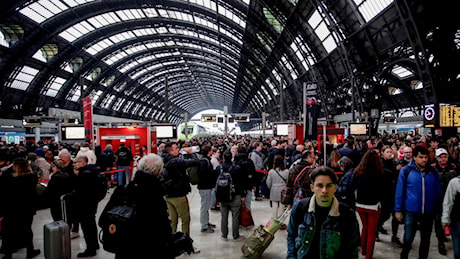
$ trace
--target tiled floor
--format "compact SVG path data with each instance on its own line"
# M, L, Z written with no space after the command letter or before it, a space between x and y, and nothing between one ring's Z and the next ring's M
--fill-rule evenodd
M200 197L194 185L193 189L189 196L191 215L191 235L195 242L193 243L202 251L199 254L185 255L180 256L181 259L196 258L215 258L228 259L244 258L240 248L244 242L223 241L219 239L220 235L220 211L211 211L210 216L210 222L217 225L214 233L200 233L199 217ZM42 250L41 254L35 258L44 258L43 249L43 225L52 221L49 211L50 210L47 209L38 211L33 223L34 241L35 247ZM286 230L280 230L275 234L275 238L262 256L262 258L285 258L286 254ZM376 243L374 258L383 258L392 259L399 258L400 249L393 246L390 242L390 235L381 235L381 242ZM271 214L271 210L268 200L252 202L252 213L256 225L265 225L270 218ZM452 245L451 240L445 244L449 252L447 256L440 255L437 250L437 241L433 231L429 257L437 259L453 258ZM85 249L85 245L83 237L72 240L72 258L76 258L77 253ZM413 248L409 256L411 258L418 258L419 235L417 233ZM114 258L115 255L105 252L102 248L94 258ZM12 258L26 258L25 248L14 254ZM247 237L251 234L253 229L249 230L240 229L240 233ZM112 189L106 198L99 206L100 211L111 194ZM386 221L385 229L390 230L390 221ZM403 226L399 227L399 236L402 237L403 230Z

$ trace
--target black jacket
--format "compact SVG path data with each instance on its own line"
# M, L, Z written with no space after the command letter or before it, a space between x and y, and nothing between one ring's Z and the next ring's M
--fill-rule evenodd
M232 162L225 162L225 161L220 165L215 169L215 170L217 177L221 172L221 167L224 172L229 172L232 178L232 184L234 185L235 191L235 195L239 195L244 196L246 191L244 186L244 182L246 179L244 175L241 171L241 168L237 165L236 165Z
M145 173L139 170L132 181L125 190L124 186L117 187L103 211L103 213L113 208L114 206L123 205L125 197L129 205L135 205L136 214L131 231L126 237L127 238L114 257L118 258L143 259L162 258L174 258L167 246L170 241L172 231L169 220L167 211L167 207L162 195L159 180L156 176ZM101 227L104 225L104 221L101 217L98 222Z
M74 209L77 216L83 216L96 214L98 202L97 196L98 192L99 184L98 176L99 172L99 167L95 165L89 164L79 169L79 174L75 177L74 190L70 193L65 196L65 200L70 203L71 207Z
M186 172L186 168L200 164L198 159L183 159L179 157L175 157L169 154L163 154L164 167L168 170L168 175L172 177L175 182L180 182L180 187L172 191L168 191L166 195L169 197L182 197L187 195L191 191L190 182L189 178Z
M0 214L11 217L29 215L27 216L32 216L36 214L37 196L37 190L38 178L36 174L29 174L22 176L16 177L6 174L0 177Z
M243 188L246 190L252 190L252 187L260 184L260 178L257 176L255 167L254 162L250 159L248 158L248 154L245 153L241 154L239 153L235 155L234 162L239 166L240 166L243 177Z
M197 188L200 189L210 189L214 188L216 184L217 176L213 170L213 166L210 161L211 159L206 156L202 156L204 157L200 159L199 164L199 169L198 173L199 177L199 182Z

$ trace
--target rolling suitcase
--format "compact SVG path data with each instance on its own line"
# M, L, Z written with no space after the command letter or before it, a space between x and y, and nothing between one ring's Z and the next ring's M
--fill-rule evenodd
M259 258L274 239L274 235L279 228L280 228L284 221L290 214L290 210L286 209L280 217L276 218L271 218L269 222L264 226L260 225L251 235L246 241L241 248L242 251L245 257L250 258Z
M63 258L71 259L71 247L70 230L69 226L67 222L66 209L65 201L61 201L61 207L64 220L61 220L50 223L44 225L44 254L45 258L50 259L65 259Z

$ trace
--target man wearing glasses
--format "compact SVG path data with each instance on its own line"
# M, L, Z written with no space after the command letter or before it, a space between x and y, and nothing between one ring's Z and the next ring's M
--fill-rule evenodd
M409 163L412 159L412 148L407 146L403 150L403 158L398 161L396 167L398 171L403 167L409 164Z

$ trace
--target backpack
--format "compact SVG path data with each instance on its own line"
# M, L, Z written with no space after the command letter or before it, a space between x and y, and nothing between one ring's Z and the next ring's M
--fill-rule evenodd
M185 186L184 182L189 183L190 181L188 176L183 174L175 175L171 175L168 170L167 168L169 163L165 164L163 168L159 177L160 179L160 185L163 191L163 194L166 195L173 193L182 188Z
M133 222L136 215L135 206L134 204L128 204L128 189L129 184L125 185L117 188L118 189L122 189L123 203L122 205L116 205L112 208L102 213L99 220L99 225L101 228L99 235L99 240L103 246L103 249L108 252L116 253L119 248L124 246L124 243L129 236L130 228Z
M229 202L233 199L235 191L235 190L234 186L232 182L232 178L230 173L233 167L233 165L229 167L225 172L222 165L220 167L220 173L217 179L216 184L216 200L219 202Z
M193 185L197 185L199 182L199 173L200 167L198 166L191 166L186 169L188 175L190 179L190 183ZM203 158L200 160L206 160L207 162L208 167L210 166L210 162L207 158Z
M98 202L102 201L105 197L107 193L108 188L108 184L107 177L105 173L98 173L97 180L98 178L98 182L96 195Z

